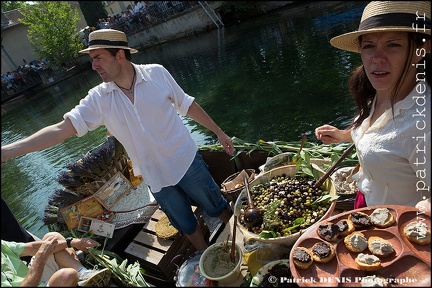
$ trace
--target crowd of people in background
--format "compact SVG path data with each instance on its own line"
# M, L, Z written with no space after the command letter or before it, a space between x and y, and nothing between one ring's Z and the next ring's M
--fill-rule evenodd
M85 47L88 47L88 35L95 30L109 28L119 30L127 34L133 33L156 24L168 17L184 11L192 7L199 5L197 1L134 1L134 5L128 5L127 10L117 14L111 15L106 18L99 19L95 27L87 27L82 31L81 40Z
M41 76L38 72L39 70L47 68L47 63L44 59L40 60L34 60L27 64L26 60L23 58L24 65L19 66L16 70L9 71L5 74L1 74L1 88L2 98L16 93L37 82L41 80Z
M99 19L97 24L93 27L88 26L81 31L80 38L86 49L88 46L88 35L92 32L99 29L109 28L122 31L126 34L133 33L156 24L168 17L184 11L192 7L199 5L197 1L134 1L134 5L128 5L127 10L117 14L109 16L106 18ZM46 61L42 60L41 61L35 60L29 63L23 58L24 65L19 66L16 70L1 75L1 80L2 98L6 98L32 85L37 81L41 80L38 70L43 69L47 69Z

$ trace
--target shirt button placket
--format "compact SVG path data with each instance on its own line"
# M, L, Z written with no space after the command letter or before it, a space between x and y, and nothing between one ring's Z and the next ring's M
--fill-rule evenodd
M136 116L138 120L142 131L144 132L146 131L141 119L141 118L138 112L136 107L134 105L134 111Z

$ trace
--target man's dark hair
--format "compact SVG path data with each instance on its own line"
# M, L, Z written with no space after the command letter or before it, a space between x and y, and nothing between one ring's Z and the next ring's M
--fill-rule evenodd
M106 51L107 49L109 53L113 56L115 56L119 50L124 50L125 54L125 58L129 61L131 61L131 54L129 49L112 48L106 48Z

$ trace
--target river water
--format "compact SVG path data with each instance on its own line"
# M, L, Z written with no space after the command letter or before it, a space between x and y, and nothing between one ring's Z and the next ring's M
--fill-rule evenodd
M347 90L346 83L352 69L360 63L360 55L339 50L328 44L331 37L356 29L366 2L309 2L295 4L252 20L150 48L133 55L133 63L160 63L168 69L186 93L195 97L197 101L227 134L254 143L260 139L267 141L299 141L302 133L308 135L309 141L316 141L313 136L314 127L327 123L341 127L346 126L354 116L355 108ZM81 138L73 137L54 147L15 158L3 163L1 169L1 193L20 223L31 232L40 237L49 231L42 221L47 200L54 190L62 188L55 179L67 163L78 160L84 154L106 140L106 129L101 127ZM36 95L16 100L14 105L8 105L1 117L1 139L2 145L21 139L48 125L61 121L63 114L75 106L91 87L101 83L100 77L93 70L88 70L59 83ZM212 133L187 118L182 118L198 145L215 144L217 140Z

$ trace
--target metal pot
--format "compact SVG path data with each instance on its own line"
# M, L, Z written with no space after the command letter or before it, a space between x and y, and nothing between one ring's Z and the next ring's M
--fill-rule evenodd
M199 261L204 251L196 251L190 255L188 259L178 268L175 276L174 277L174 281L176 281L176 287L215 287L216 285L215 281L210 280L204 277L200 272L199 265Z

